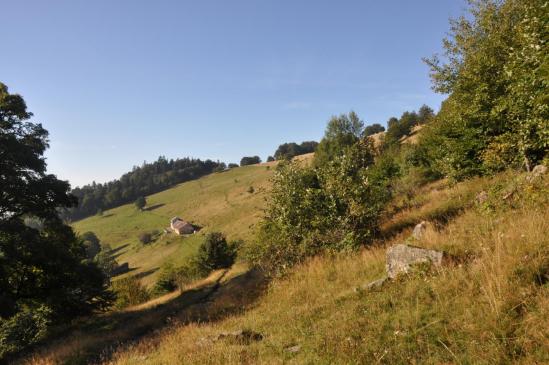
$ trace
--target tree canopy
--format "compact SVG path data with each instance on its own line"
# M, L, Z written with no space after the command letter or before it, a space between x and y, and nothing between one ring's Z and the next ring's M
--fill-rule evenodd
M32 116L21 96L9 93L6 86L0 82L0 273L0 320L10 318L23 312L35 309L41 313L48 313L53 320L85 314L97 309L105 309L112 297L107 290L107 280L98 267L87 258L85 248L69 226L64 225L58 215L58 208L74 206L76 198L69 194L70 184L46 173L46 163L43 155L48 145L48 133L41 125L28 121ZM39 219L40 225L27 226L24 220L29 217ZM47 320L39 317L39 321ZM35 334L30 335L31 340Z

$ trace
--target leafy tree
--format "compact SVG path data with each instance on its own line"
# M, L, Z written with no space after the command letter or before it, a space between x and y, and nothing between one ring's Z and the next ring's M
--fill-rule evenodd
M229 163L228 168L232 169L233 168L239 167L239 165L235 163Z
M313 152L317 149L318 143L314 141L306 141L299 144L293 142L291 143L285 143L280 145L275 152L274 157L277 160L285 160L283 159L289 160L296 156Z
M352 111L348 114L342 114L338 117L334 116L328 123L324 136L317 148L315 158L315 165L320 166L326 164L338 156L342 155L347 149L358 141L363 133L364 124L355 112Z
M434 110L428 106L424 104L425 105L422 105L418 111L418 124L424 124L429 122L434 119L435 113L434 115Z
M364 136L370 136L374 134L375 134L386 131L385 130L385 126L384 128L381 124L375 123L371 125L365 127L364 132Z
M199 248L195 263L201 272L209 273L211 271L217 269L230 267L234 262L236 255L235 247L231 247L227 242L225 236L219 232L212 232L207 235L204 241Z
M150 295L147 289L134 277L127 277L113 282L113 289L116 294L116 301L113 306L118 309L122 309L131 306L140 304L150 299Z
M113 256L111 247L107 244L103 244L99 253L95 256L94 260L96 264L102 271L107 278L111 278L115 272L119 265L117 261Z
M275 158L272 156L268 156L267 161L267 162L271 162L275 161Z
M108 283L98 266L86 259L85 248L69 226L64 225L58 214L59 207L72 207L77 200L69 194L69 184L47 173L44 152L48 145L48 133L41 125L28 121L32 116L21 96L8 93L7 87L0 83L0 192L0 279L0 316L2 320L10 318L25 308L47 307L52 320L82 315L98 309L105 309L112 298L106 287ZM43 223L40 231L24 224L24 217L36 217Z
M144 244L147 244L151 242L152 241L152 237L151 233L147 232L143 232L138 235L138 237L139 241Z
M261 160L259 156L253 156L251 157L244 157L241 159L240 166L243 166L257 164L261 163Z
M547 36L547 6L544 0L485 0L470 3L470 16L452 20L450 35L443 43L446 62L442 62L437 56L425 60L431 69L431 75L434 90L449 95L437 116L429 141L435 166L445 175L456 178L502 169L511 166L523 166L527 168L547 155L549 147L549 112L547 92L549 62Z
M93 232L89 231L84 233L80 236L80 238L83 243L85 250L87 258L91 260L100 252L101 249L100 240Z
M303 166L290 162L281 163L274 176L270 202L264 219L261 223L257 242L246 247L246 255L254 263L274 275L283 273L290 267L306 258L323 250L339 250L352 249L371 240L376 230L382 210L390 195L389 184L390 180L397 172L395 165L390 163L374 164L375 149L370 139L364 139L347 148L347 153L337 156L331 161L316 168Z
M135 207L139 210L143 210L143 209L146 205L146 198L142 196L139 196L135 201L134 203Z

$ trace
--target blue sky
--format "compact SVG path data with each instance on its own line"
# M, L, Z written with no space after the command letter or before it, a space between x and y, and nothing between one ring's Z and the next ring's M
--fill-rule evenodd
M160 155L170 158L191 156L237 163L243 155L259 155L264 159L284 142L320 139L329 116L355 110L366 123L383 123L406 110L416 109L424 103L438 109L443 96L431 92L427 68L420 59L440 51L442 39L448 30L448 18L462 15L465 5L462 0L306 1L297 0L103 1L52 1L0 0L0 9L3 29L0 80L24 97L37 122L41 122L50 132L50 148L47 153L49 171L74 185L111 180L145 161L153 161Z

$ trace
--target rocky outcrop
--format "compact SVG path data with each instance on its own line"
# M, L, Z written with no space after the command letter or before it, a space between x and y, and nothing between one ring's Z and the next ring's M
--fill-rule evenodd
M533 181L542 176L543 175L547 174L548 169L547 166L541 165L542 164L535 166L531 172L527 177L528 182L529 181Z
M422 221L415 226L413 231L412 233L412 237L417 240L420 240L424 235L427 228L427 223L426 221Z
M387 276L392 279L396 278L400 274L410 273L414 266L420 264L428 264L437 267L442 266L443 253L439 251L410 246L402 244L398 244L391 247L387 250L386 260L387 260L386 266Z

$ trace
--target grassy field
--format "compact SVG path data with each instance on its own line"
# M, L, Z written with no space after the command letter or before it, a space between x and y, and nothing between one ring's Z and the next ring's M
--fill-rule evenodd
M29 364L85 363L91 359L106 364L354 364L549 364L549 180L547 176L530 183L525 175L510 171L491 178L476 178L454 185L442 179L396 197L387 209L379 241L359 252L319 256L297 267L286 277L271 281L268 285L241 263L227 272L214 272L211 277L180 292L170 294L139 306L89 319L68 331L57 341L44 347L22 363ZM445 251L451 258L444 267L435 271L419 271L370 291L359 288L385 274L385 249L393 244L402 242ZM246 343L225 340L211 341L218 333L247 329L263 334L262 341ZM241 198L251 180L235 189L229 188L236 178L227 173L204 178L223 181L228 188L209 187L222 197L228 189ZM249 173L264 175L253 180L254 188L260 180L267 184L269 172L264 165L231 171L241 179ZM429 222L425 236L419 241L410 238L411 228L422 219ZM481 204L474 199L480 191L488 192L488 200ZM235 231L217 222L236 238L250 233ZM190 189L184 184L161 194L176 194L177 189ZM131 207L121 207L128 214L136 214ZM249 204L260 197L242 199ZM240 215L235 212L230 216L238 222ZM208 184L198 181L191 184L201 184L206 190ZM245 214L257 218L251 209ZM177 211L169 210L168 217Z
M154 283L162 265L168 262L172 262L177 265L182 263L194 253L207 232L218 231L225 233L230 240L246 240L251 239L254 227L261 216L269 186L269 179L272 173L273 163L235 168L225 172L212 174L197 180L184 183L159 193L147 197L147 208L143 211L139 211L131 204L105 211L102 216L95 216L73 223L75 230L80 233L91 231L95 232L102 242L108 244L114 249L117 260L121 264L128 262L131 272L121 276L134 275L141 277L144 284L149 285ZM145 245L139 242L138 233L155 230L162 232L165 227L169 227L169 221L174 215L203 227L201 231L192 236L182 237L171 234L163 234L155 242ZM250 187L254 189L253 193L247 192Z
M308 364L406 364L410 363L435 364L540 364L549 362L549 236L549 185L547 181L535 184L526 183L525 176L508 173L491 179L475 179L456 185L440 182L424 187L404 206L395 211L384 226L391 237L357 254L317 257L299 267L288 277L272 282L267 292L245 311L217 320L181 324L169 327L159 334L119 350L114 356L114 364L281 364L285 363ZM443 250L454 257L448 265L436 272L420 272L371 291L352 289L383 276L386 246L409 239L411 221L416 222L428 218L432 223L422 241L410 242L416 245ZM264 337L262 341L241 344L224 341L208 342L201 339L242 328L260 332ZM482 204L475 203L475 196L481 189L489 192L489 201ZM209 308L214 319L217 307Z

